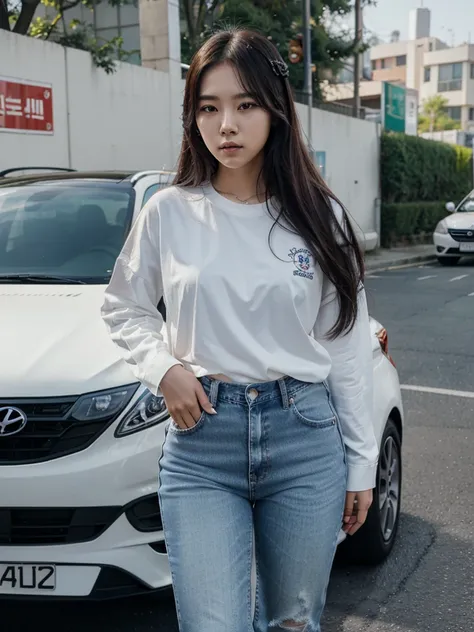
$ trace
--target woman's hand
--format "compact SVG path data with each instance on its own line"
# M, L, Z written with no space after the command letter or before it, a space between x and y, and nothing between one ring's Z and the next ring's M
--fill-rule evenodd
M199 380L190 372L180 365L174 365L167 371L160 384L160 389L162 393L169 413L176 424L179 428L184 429L193 427L200 417L203 410L209 414L216 414Z
M343 531L349 535L354 535L366 521L368 511L373 501L373 492L371 488L370 490L355 492L346 492L346 498L344 512Z

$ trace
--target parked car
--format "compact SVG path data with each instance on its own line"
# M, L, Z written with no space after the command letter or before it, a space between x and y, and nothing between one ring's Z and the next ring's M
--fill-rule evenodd
M446 203L446 210L452 214L439 222L436 227L433 236L434 243L438 259L441 265L456 265L462 256L474 257L474 189L463 199L457 207L453 202Z
M157 467L169 417L163 399L138 384L107 334L100 312L104 291L117 256L132 223L149 197L170 182L173 174L151 171L136 173L52 173L0 178L0 347L2 351L0 381L0 596L26 598L36 596L102 599L169 587L171 582L157 496ZM374 424L381 451L375 499L366 526L343 546L362 563L379 563L389 552L396 537L400 506L403 411L397 372L388 352L387 336L383 326L372 319L374 381ZM165 307L161 301L159 307L165 318Z

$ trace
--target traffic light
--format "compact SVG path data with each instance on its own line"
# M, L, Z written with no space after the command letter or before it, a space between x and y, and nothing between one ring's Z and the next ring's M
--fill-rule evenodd
M289 44L288 55L290 63L296 64L302 61L304 53L303 52L303 35L298 33L294 38L290 40Z

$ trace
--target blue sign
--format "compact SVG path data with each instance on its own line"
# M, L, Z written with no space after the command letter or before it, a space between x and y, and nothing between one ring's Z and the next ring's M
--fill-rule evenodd
M314 156L316 164L323 179L327 178L326 177L326 152L324 151L316 151L315 153L314 151Z

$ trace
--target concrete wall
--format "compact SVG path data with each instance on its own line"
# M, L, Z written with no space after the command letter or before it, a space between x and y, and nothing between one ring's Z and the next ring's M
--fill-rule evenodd
M396 42L392 42L380 44L375 46L371 47L370 52L370 56L371 60L376 60L380 59L393 58L397 56L405 55L407 52L407 41L398 41Z
M383 81L406 84L407 65L396 66L396 58L390 58L387 60L389 63L389 67L383 69L381 68L374 69L372 72L372 77L374 81L382 82ZM378 59L377 62L381 62Z
M33 165L69 166L80 169L134 169L173 168L178 155L181 133L181 124L178 113L172 115L171 103L178 102L173 111L178 110L182 81L171 84L170 74L125 63L118 63L116 72L110 75L94 67L88 53L71 49L2 31L0 42L0 74L15 79L52 83L53 97L54 135L38 135L30 133L10 133L0 129L0 169L26 164Z
M45 135L13 133L0 130L0 170L28 163L41 165L48 164L65 167L69 166L67 102L65 76L65 53L61 47L42 43L32 39L1 31L0 44L0 74L10 78L43 82L52 84L53 94L54 135Z
M326 180L329 186L346 207L364 234L367 250L373 249L377 244L379 229L378 205L379 195L379 144L380 128L378 124L318 109L312 109L312 143L314 150L326 152ZM305 134L307 129L307 107L297 103L298 112Z

